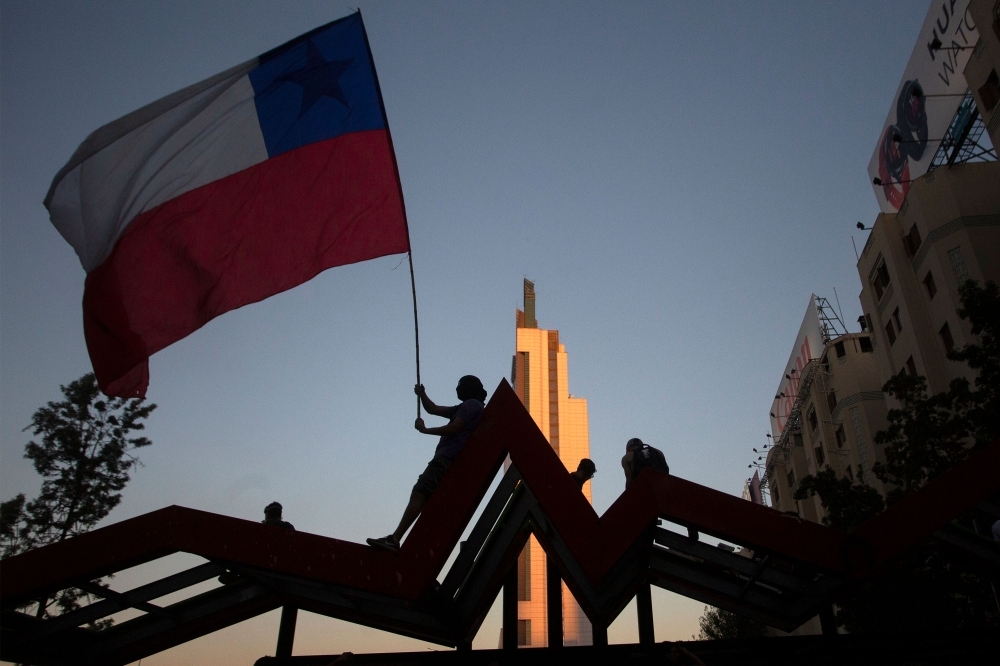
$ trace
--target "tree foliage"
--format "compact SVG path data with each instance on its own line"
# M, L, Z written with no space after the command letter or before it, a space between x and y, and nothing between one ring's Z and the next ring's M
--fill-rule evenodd
M814 475L810 475L802 478L793 498L801 500L813 495L819 495L826 514L822 519L823 524L845 531L851 531L884 510L885 503L882 497L875 489L861 483L856 483L845 477L837 479L834 471L828 467ZM859 472L860 480L863 472Z
M756 620L750 619L729 611L718 608L706 606L704 614L699 618L700 631L698 636L699 640L711 640L762 637L766 636L766 625Z
M973 391L969 390L968 383L963 380L951 390L956 393L956 400L968 422L974 448L986 446L1000 436L1000 288L990 280L984 288L980 288L970 279L960 289L962 306L958 311L959 316L970 321L972 333L979 337L978 344L968 345L948 353L951 360L964 362L977 373Z
M63 401L49 403L34 413L31 424L27 427L38 440L32 440L25 446L25 458L30 459L43 480L38 497L29 501L22 493L0 505L0 549L4 558L89 531L120 503L122 491L129 481L132 470L141 464L134 452L151 444L149 438L135 434L145 428L143 422L157 406L140 399L105 398L99 391L95 376L90 373L62 388ZM54 600L63 612L76 608L82 593L70 589ZM43 605L40 615L48 612Z
M828 514L823 523L848 532L965 459L973 452L1000 437L1000 291L992 281L982 288L970 280L960 287L962 305L957 314L969 322L979 341L948 353L950 360L964 362L978 373L973 383L963 378L953 380L945 392L928 396L926 378L901 375L891 378L882 389L899 401L899 407L888 411L888 426L873 437L883 448L885 461L874 464L873 472L888 488L885 504L872 488L837 477L829 468L802 479L794 498L801 499L817 495ZM1000 619L989 581L973 569L931 545L911 553L872 576L840 599L837 621L852 633L932 631L988 632L1000 630Z

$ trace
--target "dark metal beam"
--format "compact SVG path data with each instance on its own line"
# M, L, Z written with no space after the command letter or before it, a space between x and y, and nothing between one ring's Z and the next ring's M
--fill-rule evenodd
M552 556L546 555L546 575L548 647L563 647L563 618L562 595L562 583L559 570Z
M292 656L293 647L295 635L295 630L298 610L293 606L286 605L282 607L275 657L288 657Z
M517 570L516 566L512 566L504 577L502 617L503 623L503 641L502 646L505 651L518 650L518 617Z
M639 642L643 645L651 645L655 644L655 634L651 595L651 588L650 583L646 580L639 588L636 595Z

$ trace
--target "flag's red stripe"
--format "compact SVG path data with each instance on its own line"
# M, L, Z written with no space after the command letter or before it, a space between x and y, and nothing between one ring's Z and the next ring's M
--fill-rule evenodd
M300 148L189 192L137 217L120 240L108 260L87 275L84 299L84 325L89 350L101 388L113 395L144 395L148 379L147 357L180 339L222 313L265 298L303 283L328 268L409 250L401 197L386 131L380 130L345 135Z

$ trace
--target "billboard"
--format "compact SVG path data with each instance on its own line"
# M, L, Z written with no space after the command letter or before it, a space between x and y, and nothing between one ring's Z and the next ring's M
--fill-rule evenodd
M972 52L967 47L974 46L978 40L978 31L968 10L969 0L933 0L903 75L868 167L868 173L882 212L891 213L898 211L909 189L910 182L926 172L960 105L968 86L962 72Z
M823 352L824 341L815 294L810 299L792 351L776 392L770 413L773 438L777 440L783 431L788 417L797 397L802 370L808 362Z
M758 471L755 471L753 477L744 483L743 499L750 501L756 504L764 505L764 503L761 492L761 485Z

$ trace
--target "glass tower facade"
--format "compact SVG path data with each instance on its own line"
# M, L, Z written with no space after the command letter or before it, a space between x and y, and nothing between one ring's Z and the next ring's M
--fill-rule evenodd
M516 350L513 358L511 383L520 399L567 469L573 472L582 458L589 457L589 431L586 399L572 396L568 391L568 355L557 330L540 329L536 318L534 282L524 279L524 308L516 311ZM518 645L539 647L547 645L546 554L532 535L518 559ZM562 593L564 645L592 645L591 625L563 582ZM587 500L591 502L591 481L582 488Z

